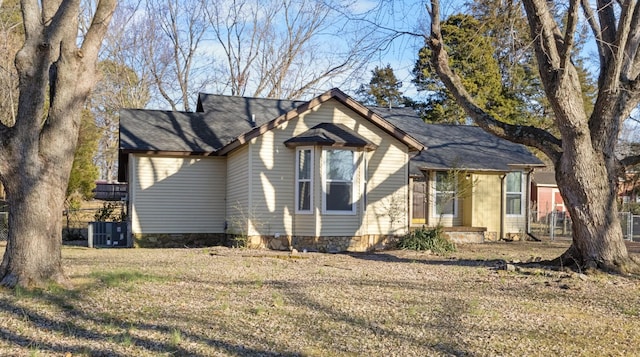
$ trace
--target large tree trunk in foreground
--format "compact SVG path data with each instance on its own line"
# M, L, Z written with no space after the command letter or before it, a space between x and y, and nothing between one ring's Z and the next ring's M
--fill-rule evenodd
M31 287L46 286L49 282L64 283L64 277L61 258L63 205L79 131L81 110L96 80L95 74L99 48L116 5L116 0L100 0L97 4L92 24L84 36L81 47L77 48L78 23L80 8L80 0L45 1L21 0L25 35L25 43L16 56L15 62L19 77L19 102L15 125L11 128L0 124L0 178L6 189L9 212L9 227L7 247L0 268L0 285L11 287L18 286Z
M556 166L556 179L565 203L572 220L572 246L556 261L565 266L576 266L582 269L597 268L608 271L631 272L637 270L637 265L629 257L624 241L616 203L616 183L609 180L601 153L588 149L584 152L564 152L560 164Z
M60 283L65 282L61 261L61 236L62 226L61 213L63 208L60 203L64 202L66 183L59 178L43 178L34 183L28 180L6 180L11 185L6 188L8 196L13 198L9 207L9 234L6 249L0 271L3 277L1 285L12 286L41 286L43 282L52 281Z

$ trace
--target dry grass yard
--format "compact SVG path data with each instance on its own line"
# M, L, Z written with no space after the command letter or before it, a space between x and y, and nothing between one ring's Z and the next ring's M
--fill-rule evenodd
M0 288L0 356L396 356L552 356L640 356L640 279L602 274L585 275L536 267L509 266L508 270L495 269L503 261L518 262L555 257L566 248L567 243L497 243L458 246L458 252L446 257L406 251L391 251L374 254L326 254L308 253L293 257L277 252L221 248L189 249L91 249L79 247L64 247L63 254L67 273L73 286L67 289L53 286L41 291L9 290Z

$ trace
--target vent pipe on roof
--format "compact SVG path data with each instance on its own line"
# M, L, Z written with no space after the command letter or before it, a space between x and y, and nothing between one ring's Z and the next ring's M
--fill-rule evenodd
M251 117L250 123L253 125L255 125L256 124L255 119L255 114L252 114Z

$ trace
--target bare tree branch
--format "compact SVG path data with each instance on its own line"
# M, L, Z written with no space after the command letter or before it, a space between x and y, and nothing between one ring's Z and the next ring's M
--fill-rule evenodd
M602 30L600 27L596 17L590 5L590 0L581 0L581 6L583 10L584 15L589 25L594 36L599 56L599 62L601 65L605 63L605 47L606 45L603 39ZM604 72L602 67L599 72Z
M370 40L364 31L346 30L350 25L347 18L341 15L347 11L340 2L333 5L317 1L237 0L227 9L209 7L208 14L216 40L224 52L222 56L226 67L228 87L232 94L245 95L249 90L252 96L260 96L284 98L298 98L325 82L348 77L368 59L371 49L366 43ZM326 46L327 38L336 38L336 43Z
M640 3L636 3L633 13L629 31L629 36L625 48L625 56L622 71L627 79L633 81L637 81L640 74L640 53L639 49L640 45Z
M91 24L85 36L81 47L85 61L92 63L96 61L102 41L106 34L110 22L117 4L117 0L100 0L99 2Z
M578 21L578 15L579 11L578 0L571 0L569 7L567 22L564 39L564 49L561 53L561 61L560 68L567 68L570 64L571 59L574 48L574 36Z
M545 130L529 126L510 125L495 119L478 106L464 87L461 80L452 70L449 65L448 55L444 47L444 41L440 30L439 5L438 0L432 0L429 12L431 17L431 35L426 41L432 51L432 62L439 76L443 81L447 89L451 92L475 123L487 131L497 136L516 142L536 148L542 151L553 160L559 159L562 149L561 141Z

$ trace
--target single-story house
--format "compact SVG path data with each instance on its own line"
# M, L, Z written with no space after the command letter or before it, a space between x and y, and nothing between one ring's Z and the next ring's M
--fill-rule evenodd
M389 237L405 234L409 230L407 210L409 203L409 159L425 147L419 141L337 89L332 89L309 101L290 101L200 94L195 113L146 110L122 110L120 114L119 180L129 183L129 216L133 241L136 246L177 246L220 243L230 234L246 238L250 245L282 249L294 248L324 251L365 251L384 244Z
M546 166L524 146L497 137L476 126L458 125L427 124L410 108L371 108L380 116L401 128L424 144L427 148L411 159L410 171L412 194L411 216L413 225L442 226L452 240L460 242L480 242L487 240L526 238L528 231L531 175L534 169Z
M393 238L407 233L413 226L438 224L487 237L503 237L507 232L522 233L525 228L518 223L526 220L527 181L532 168L543 165L526 148L494 137L475 127L427 125L409 110L365 107L336 88L308 101L297 101L200 94L195 113L133 109L120 112L119 181L128 182L130 232L135 246L187 246L223 243L229 235L244 237L250 245L281 249L291 248L324 251L365 251L385 246ZM468 194L456 195L465 182L473 183ZM421 206L414 197L422 184L424 193ZM444 179L456 172L454 185Z

